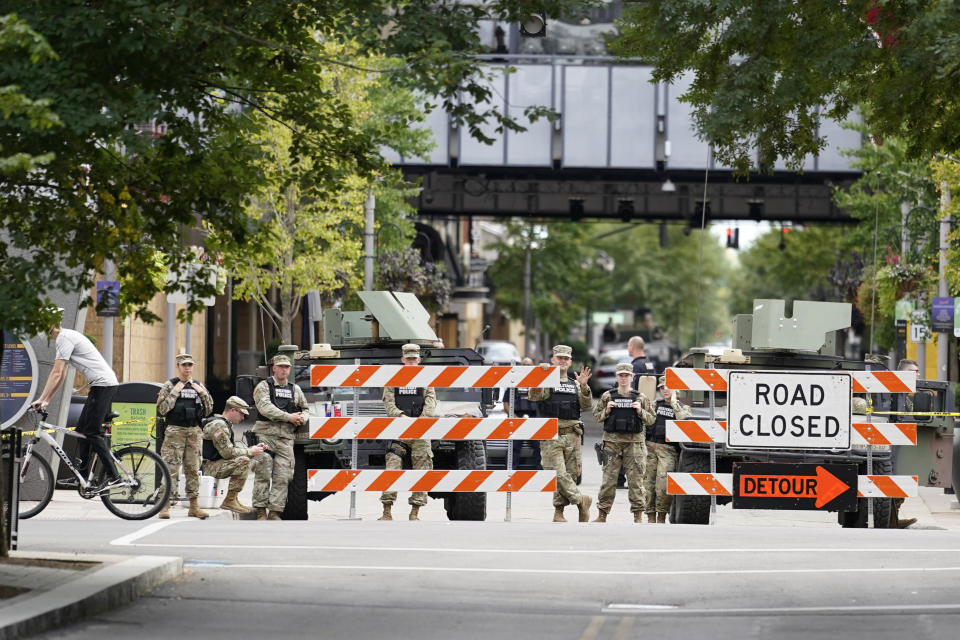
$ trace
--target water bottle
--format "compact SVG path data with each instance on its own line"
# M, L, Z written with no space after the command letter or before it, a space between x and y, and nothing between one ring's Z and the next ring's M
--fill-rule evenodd
M324 411L325 417L331 417L332 413L331 406L331 404L326 402L324 404Z
M335 403L334 408L334 416L337 417L342 417L342 411L341 404L339 403Z

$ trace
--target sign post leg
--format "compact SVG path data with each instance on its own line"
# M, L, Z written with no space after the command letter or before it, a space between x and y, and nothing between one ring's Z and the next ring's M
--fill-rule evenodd
M874 528L874 499L871 497L867 497L867 528ZM867 475L869 476L873 474L873 444L867 444Z
M516 388L509 388L509 412L508 416L511 420L515 417L516 395ZM514 462L513 457L513 440L506 440L507 448L506 465L507 471L512 471ZM511 522L512 518L512 493L507 491L506 497L505 522Z
M716 459L716 442L710 442L710 472L713 477L716 477L717 470ZM715 494L711 494L710 499L710 505L709 524L716 524L716 517L717 499ZM711 422L715 420L715 391L709 391L710 418Z
M351 442L351 470L357 470L358 442L355 437ZM350 493L349 519L354 520L358 519L356 515L356 491L352 490ZM359 389L354 387L353 406L353 418L359 417ZM356 357L355 362L356 367L360 365L360 359Z

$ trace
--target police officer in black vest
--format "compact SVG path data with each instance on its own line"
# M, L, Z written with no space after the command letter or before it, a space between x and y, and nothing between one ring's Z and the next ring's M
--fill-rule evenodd
M407 388L384 388L382 398L388 417L436 417L436 391L432 388L405 387ZM433 468L433 455L430 440L394 440L386 456L386 469L398 470L403 468L403 459L409 455L414 470L429 470ZM402 363L407 366L418 366L421 361L419 344L408 343L402 346ZM418 514L420 507L425 506L427 502L427 492L413 492L409 500L411 508L409 520L419 520ZM381 497L383 513L379 520L392 520L392 506L397 497L397 491L384 491Z
M209 515L198 507L198 498L202 443L201 422L213 410L213 399L204 386L192 377L194 360L190 354L182 353L175 357L178 376L165 382L158 395L157 414L166 420L161 455L170 470L174 487L178 485L179 469L183 467L186 483L186 494L190 501L189 516L204 519ZM169 519L169 500L157 516L162 519Z
M647 427L646 440L647 457L644 484L646 503L647 522L665 523L673 497L667 493L667 475L675 470L679 452L678 445L666 441L666 421L671 420L684 420L692 413L689 407L679 402L676 392L666 387L666 376L660 376L658 380L658 389L662 398L657 401L655 410L656 416L655 422Z
M632 389L633 369L631 363L621 363L616 366L617 387L604 392L596 404L593 413L595 420L603 424L603 447L606 460L603 471L603 478L598 497L599 515L593 522L606 522L616 494L617 479L622 465L626 477L631 511L634 516L634 522L640 523L644 506L643 483L644 463L647 455L644 447L645 426L654 423L653 404L644 394Z

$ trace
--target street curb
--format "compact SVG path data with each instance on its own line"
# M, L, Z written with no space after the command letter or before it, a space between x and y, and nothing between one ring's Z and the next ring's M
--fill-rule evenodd
M114 563L105 565L92 573L67 582L51 590L38 592L35 597L28 598L17 606L15 612L1 612L0 619L0 640L5 640L36 634L78 621L84 618L128 604L157 585L181 576L183 572L183 558L162 556L134 556ZM82 555L73 557L78 560L85 559Z

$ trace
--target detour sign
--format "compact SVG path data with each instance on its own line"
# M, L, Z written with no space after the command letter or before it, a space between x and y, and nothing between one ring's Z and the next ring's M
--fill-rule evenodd
M737 463L733 467L733 479L734 483L733 508L796 509L835 511L852 511L857 509L857 466L852 464Z

